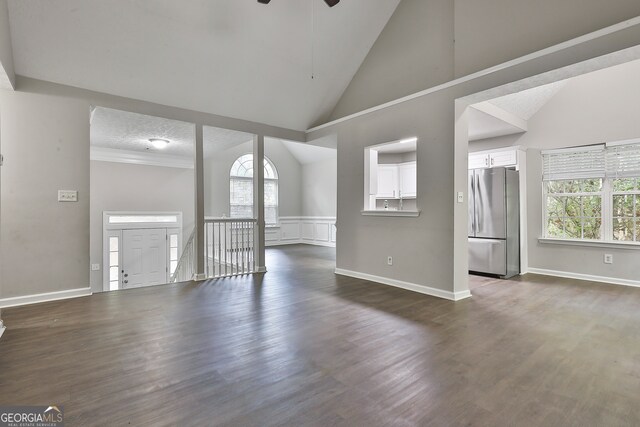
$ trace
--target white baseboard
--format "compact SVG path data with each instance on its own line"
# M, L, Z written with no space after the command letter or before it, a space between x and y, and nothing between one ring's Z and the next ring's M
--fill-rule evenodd
M93 295L90 287L85 288L80 288L68 290L46 293L0 299L0 308L4 308L20 306L39 303L87 296Z
M336 247L335 242L327 242L313 241L301 239L295 239L297 240L276 241L272 242L268 242L264 245L267 247L283 246L288 245L302 244L318 246L327 247Z
M566 278L596 282L611 284L634 287L640 287L640 281L623 279L601 276L597 276L585 274L569 272L535 268L529 267L527 273Z
M471 297L470 291L452 292L426 286L394 279L358 272L337 268L335 270L335 274L357 278L408 290L453 301L457 301Z

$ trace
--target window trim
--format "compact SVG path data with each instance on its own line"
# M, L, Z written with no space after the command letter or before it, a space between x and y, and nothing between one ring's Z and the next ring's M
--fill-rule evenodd
M266 164L262 167L265 168L267 163L273 170L275 178L268 178L265 173L264 181L266 182L271 181L276 183L276 206L267 206L265 203L265 207L275 208L275 223L267 223L265 217L265 227L277 227L280 223L279 211L280 199L279 173L273 161L266 156L264 156L264 161ZM235 164L242 158L248 155L253 156L253 152L248 152L238 156L231 164L229 171L229 191L233 179L240 180L244 180L253 182L254 176L249 177L245 176L232 175L232 171ZM236 204L232 203L230 192L229 194L229 217L234 218L231 213L233 206L248 206L250 205ZM255 219L255 212L252 217ZM251 205L253 212L253 202Z
M543 172L541 185L542 195L542 201L541 205L542 213L541 237L537 240L541 243L562 244L584 246L635 249L640 249L640 240L630 241L615 240L613 236L614 222L613 201L615 195L640 195L640 188L627 192L614 191L613 186L614 180L628 178L640 179L640 176L623 176L611 175L607 169L607 173L603 176L580 177L576 176L557 177L545 180ZM600 235L600 239L582 239L554 237L548 235L548 222L549 216L547 200L550 194L569 197L596 196L601 196L601 219L602 223ZM602 178L602 188L600 192L588 193L581 192L577 193L547 193L547 185L548 181L564 181L588 179L597 179ZM569 153L578 151L582 148L586 151L594 151L603 145L574 147L556 150L545 150L541 151L542 156L549 154ZM638 144L640 140L636 139L605 144L604 157L608 157L607 149L621 145ZM542 160L544 166L544 156Z
M605 209L606 201L605 185L606 178L583 178L586 179L603 179L602 190L598 192L555 193L548 193L546 187L548 182L555 181L570 181L583 180L581 179L572 179L556 180L542 181L542 219L543 217L541 239L553 240L570 241L577 240L577 241L600 242L606 242L606 238L603 238L606 232L604 224L605 218ZM583 236L581 239L554 237L548 235L548 225L549 215L547 201L549 194L555 195L558 197L601 197L601 220L602 224L600 230L600 239L585 239ZM593 217L587 217L580 215L581 219ZM582 234L584 237L584 229L581 229Z

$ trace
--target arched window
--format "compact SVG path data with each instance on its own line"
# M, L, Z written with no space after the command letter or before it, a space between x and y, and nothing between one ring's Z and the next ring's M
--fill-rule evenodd
M230 171L230 216L233 218L253 218L253 154L247 154L238 158L233 164ZM278 216L278 179L277 172L272 162L265 157L264 160L264 190L265 220L266 224L276 224Z

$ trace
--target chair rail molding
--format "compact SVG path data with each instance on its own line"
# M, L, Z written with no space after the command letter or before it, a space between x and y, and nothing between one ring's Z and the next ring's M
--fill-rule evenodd
M336 247L336 217L301 216L299 217L280 217L277 225L267 227L265 232L266 246L273 246L297 244L307 244L321 246L332 247Z

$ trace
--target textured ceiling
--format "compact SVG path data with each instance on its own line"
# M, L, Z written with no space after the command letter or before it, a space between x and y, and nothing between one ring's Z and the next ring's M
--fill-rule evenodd
M320 0L276 0L265 6L253 0L192 0L185 2L170 0L137 0L113 2L98 0L9 0L10 24L16 74L117 95L300 130L304 130L330 113L398 4L400 0L347 0L330 9ZM310 20L315 7L315 24ZM312 68L316 78L311 79Z
M144 152L148 151L186 158L193 158L194 125L189 123L100 107L96 107L92 112L91 117L90 138L91 146L95 147ZM149 138L157 138L166 139L170 141L167 147L161 150L155 148L149 143Z
M93 111L91 117L91 146L96 147L131 151L156 153L188 159L193 159L194 153L194 125L190 123L100 107L96 107ZM203 145L205 157L246 142L252 140L253 135L237 131L205 126L203 130ZM168 139L170 142L165 149L155 149L148 140L152 138Z
M565 80L533 88L512 94L491 100L489 102L525 120L529 120L534 115L562 89L566 84Z
M129 152L156 153L188 161L194 158L194 125L184 122L100 107L92 109L91 118L90 139L92 147L104 148L112 150L125 150ZM253 139L253 134L213 127L203 126L203 142L204 156L209 157L235 146L248 142ZM305 164L336 157L336 150L307 144L280 140L284 145L300 163ZM163 149L154 148L148 140L152 138L168 139L170 143ZM274 138L265 138L267 144Z

